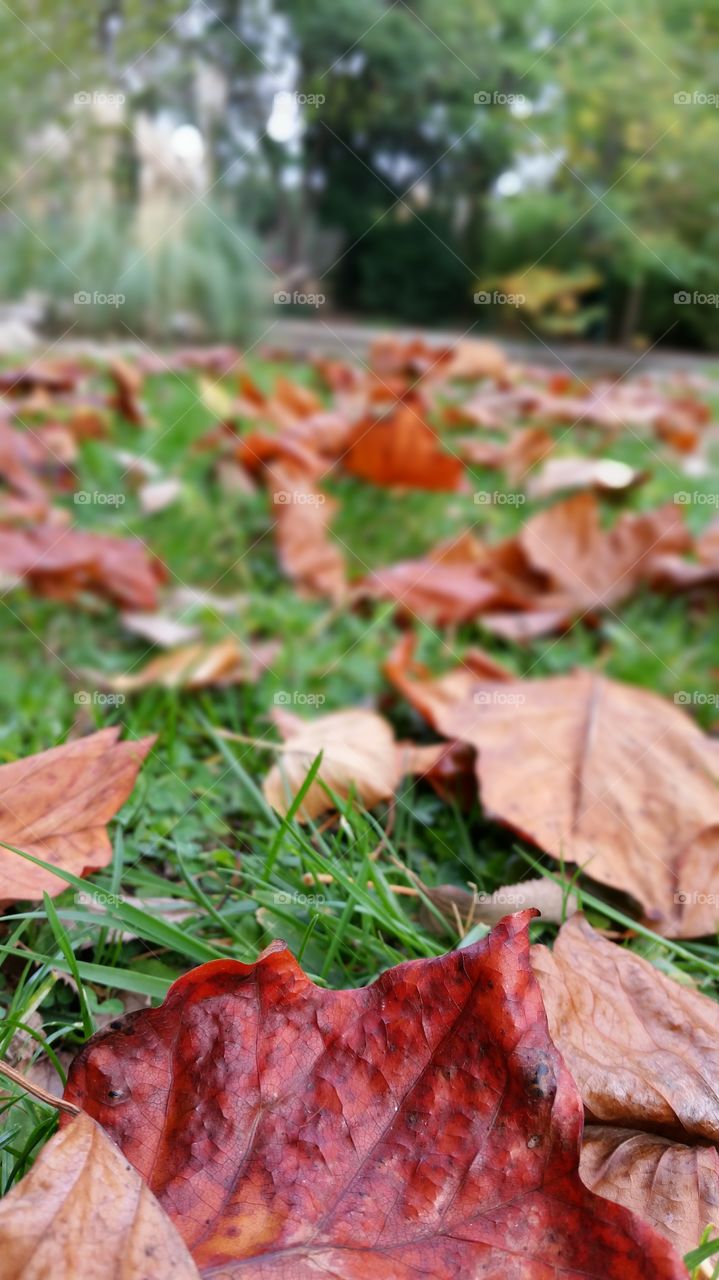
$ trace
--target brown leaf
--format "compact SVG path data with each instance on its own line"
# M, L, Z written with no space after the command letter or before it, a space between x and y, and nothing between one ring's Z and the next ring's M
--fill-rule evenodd
M545 457L555 445L551 434L542 427L528 427L515 430L508 439L500 444L491 442L476 436L462 438L456 442L457 451L467 463L504 470L510 483L519 483L530 469Z
M466 622L487 611L513 605L521 608L530 601L528 583L506 572L504 567L505 547L487 549L469 532L435 548L424 557L405 561L373 571L363 580L362 587L370 597L382 599L394 599L402 612L425 619L438 626Z
M463 702L484 684L491 685L501 681L515 681L515 675L489 655L476 648L469 649L464 656L461 665L440 676L432 676L427 668L412 658L417 639L409 631L393 648L384 665L384 672L388 679L407 701L430 723L436 728L441 712Z
M474 752L471 747L458 742L421 745L403 742L401 746L402 756L402 773L428 782L445 802L451 804L456 803L466 810L472 807L475 796Z
M146 417L140 399L144 377L140 367L119 357L110 361L107 371L115 386L115 393L109 404L128 420L136 425L141 425Z
M276 656L279 646L274 642L243 645L232 636L213 644L189 644L154 658L138 670L125 674L110 676L95 673L94 677L99 686L123 693L133 692L155 685L167 688L199 689L214 685L225 686L253 681L269 666Z
M583 457L579 455L552 459L527 482L528 495L535 500L552 496L561 491L595 489L611 493L625 492L641 483L646 477L646 473L638 471L623 462L604 457L599 458Z
M338 546L331 538L329 527L336 505L319 491L301 471L276 464L268 471L279 560L283 571L301 593L311 598L324 597L339 601L345 597L347 589L344 559Z
M575 1086L548 1036L540 994L528 961L528 912L505 919L486 939L460 951L401 964L361 990L327 991L312 984L283 944L274 944L252 966L224 959L197 968L174 983L161 1009L141 1011L91 1040L71 1067L65 1096L101 1122L143 1176L182 1235L202 1273L227 1280L245 1275L303 1280L322 1275L351 1280L406 1280L419 1274L441 1280L483 1276L488 1280L538 1280L560 1275L566 1280L687 1280L681 1257L637 1217L584 1189L577 1174L582 1108Z
M320 779L340 797L346 799L353 790L362 804L368 809L392 797L401 778L401 757L391 727L382 717L371 711L356 709L329 713L309 722L279 711L274 716L285 739L285 745L278 763L273 766L263 785L264 796L278 813L285 815L319 751L324 752L319 772L303 800L298 816L300 820L306 821L332 809L332 802L320 784Z
M510 376L510 365L507 357L500 347L491 342L474 339L465 339L456 344L453 349L451 362L447 365L446 374L448 378L473 380L484 378L491 379L500 384L504 384Z
M450 922L455 923L461 919L464 933L477 922L494 925L510 912L531 909L538 911L544 922L560 924L579 909L576 896L565 892L561 884L545 876L504 886L490 893L475 889L471 891L455 885L423 886L423 892Z
M586 1129L581 1167L583 1180L590 1188L623 1204L650 1221L683 1253L696 1246L707 1224L716 1223L719 1204L719 1100L715 1086L719 1068L719 1007L713 1000L666 977L640 956L605 939L579 914L562 926L552 952L541 946L532 947L532 966L541 986L551 1034L579 1088L590 1123Z
M689 937L713 932L719 919L719 766L714 746L682 708L648 691L581 670L569 675L491 685L479 684L454 704L433 698L429 704L433 725L446 737L471 743L477 750L477 773L485 811L554 856L579 865L592 877L638 899L657 931L671 937Z
M155 742L155 736L136 741L117 742L120 729L113 727L0 767L0 840L79 876L108 865L113 853L106 826L132 792L140 766ZM41 899L44 890L56 895L67 887L65 881L4 848L0 848L0 899L7 900Z
M159 560L149 554L141 542L72 528L60 528L49 521L30 529L0 528L0 577L17 581L26 580L34 591L56 599L73 600L84 590L93 591L130 610L151 610L157 607L158 587L166 576L166 570Z
M593 1120L607 1124L719 1141L719 1097L716 1086L719 1075L719 1006L714 1000L667 977L641 956L606 939L578 913L562 927L551 952L539 946L533 948L532 963L543 993L551 1033L579 1087L586 1110Z
M666 552L686 551L692 544L678 507L671 504L643 514L625 513L611 530L603 529L600 522L600 509L596 497L590 493L581 493L531 518L520 532L520 545L535 570L547 575L551 589L561 592L575 609L582 610L603 606L612 606L633 593L650 571L652 559Z
M715 1146L708 1144L687 1145L656 1134L602 1125L590 1125L585 1129L580 1164L580 1175L585 1185L597 1194L624 1206L662 1233L672 1246L682 1255L698 1246L707 1227L711 1227L711 1237L715 1237L719 1214L719 1154Z
M677 555L665 554L658 557L652 564L652 585L679 590L688 590L709 586L716 586L719 581L719 519L714 519L697 539L695 547L696 559L689 560Z
M82 1113L46 1143L29 1173L0 1202L0 1280L113 1280L199 1280L199 1274L178 1233L147 1186L99 1125Z

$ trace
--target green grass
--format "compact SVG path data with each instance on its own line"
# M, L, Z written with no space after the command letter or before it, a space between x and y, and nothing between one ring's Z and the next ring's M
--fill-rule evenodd
M397 886L471 882L488 891L535 873L528 861L555 873L556 866L484 816L478 800L469 814L442 803L427 784L406 781L398 795L380 858L374 859L388 815L346 804L341 824L320 830L280 821L263 799L260 783L275 758L270 716L278 690L323 695L323 710L380 703L400 734L431 741L426 725L387 687L380 667L400 633L389 605L357 613L301 600L278 572L266 495L229 495L216 484L213 455L191 447L213 423L192 374L165 375L147 382L148 427L140 430L117 420L110 440L85 443L78 466L78 488L126 495L120 507L68 504L79 525L143 539L171 568L171 585L191 585L238 599L228 617L207 609L188 613L209 640L233 633L243 640L281 637L282 649L271 670L248 686L191 693L153 689L128 698L124 705L81 708L98 725L122 723L124 736L159 735L130 800L111 826L115 852L111 866L46 903L15 904L0 925L0 1058L50 1061L60 1071L97 1023L123 1012L128 1000L160 999L172 980L201 961L223 955L249 961L274 938L284 938L316 981L333 986L360 986L403 959L438 954L457 943L457 933L425 902L395 893ZM142 663L154 650L120 626L115 609L93 600L71 608L16 589L1 597L0 764L65 741L78 713L74 692L94 687L88 671L125 672ZM719 645L719 609L691 609L685 600L642 593L590 630L581 622L566 635L519 648L494 639L474 623L443 636L417 623L418 655L438 672L454 665L470 643L482 645L519 674L553 674L583 664L670 696L682 687L710 693ZM489 540L506 536L535 509L532 504L477 507L469 495L399 494L334 476L324 486L341 501L334 527L353 574L422 552L470 524ZM55 1123L50 1109L9 1084L0 1107L0 1192L22 1176ZM715 997L719 991L719 946L709 942L676 946L643 931L629 944L671 975ZM716 479L684 481L660 449L625 433L610 455L652 470L651 479L622 502L621 508L651 508L680 489L716 489ZM142 453L184 484L181 500L163 512L145 516L114 448ZM595 923L622 923L630 906L609 894L589 895L585 907ZM597 435L580 427L572 440L557 427L561 452L597 450ZM498 474L477 471L469 489L504 487ZM278 369L258 362L252 373L269 388ZM267 748L230 741L219 730L267 741ZM553 927L533 924L533 936L552 941ZM690 520L708 520L714 508L690 509ZM707 728L714 710L708 705L695 711Z

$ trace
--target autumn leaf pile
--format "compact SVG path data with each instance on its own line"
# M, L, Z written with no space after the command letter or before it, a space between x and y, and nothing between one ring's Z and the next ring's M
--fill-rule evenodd
M312 978L270 927L249 962L235 958L237 920L202 898L223 933L218 957L176 978L162 1003L113 1018L69 1063L60 1127L0 1202L0 1280L58 1277L338 1277L527 1280L688 1276L684 1256L719 1229L719 1010L711 988L661 961L671 956L703 960L716 982L709 944L719 928L719 749L707 711L717 699L610 675L624 607L637 601L681 619L692 635L713 624L719 575L719 525L708 492L716 443L711 384L697 375L583 379L510 362L496 346L468 339L447 350L391 337L375 343L368 361L315 356L294 368L282 352L267 353L260 367L225 348L109 360L48 359L0 373L0 579L9 611L40 600L49 617L102 618L112 643L75 668L48 631L46 646L73 698L73 716L37 750L0 762L0 930L10 985L40 957L10 932L28 905L54 926L84 879L123 863L115 819L143 774L142 804L183 759L143 708L192 707L193 753L220 690L233 716L211 730L219 761L238 744L263 760L256 791L278 825L266 876L282 858L281 834L292 825L321 854L326 831L352 832L353 815L369 810L379 837L362 894L400 896L425 941L423 953L344 991ZM390 847L408 784L440 814L475 814L527 855L493 868L495 891L432 879ZM301 690L275 692L259 732L245 711L254 689L276 686L291 642L320 647L341 618L357 638L320 673L326 678L375 627L388 639L367 688L343 700ZM220 592L218 574L183 581L172 560L203 501L232 502L238 526L215 531L226 570L284 582L307 625ZM150 390L158 376L192 388L195 427L162 468L149 455L179 424ZM125 490L152 525L175 512L174 538L139 538L124 516ZM82 489L85 458L122 468L122 489ZM226 850L239 892L252 833ZM127 929L117 942L136 944L131 903L115 879ZM341 883L338 869L304 875L308 891ZM208 494L190 493L184 463L200 468ZM71 909L67 934L80 954L88 941ZM343 521L356 496L365 515L350 537ZM64 947L56 961L75 991L79 975ZM402 524L407 499L418 517L415 547ZM238 557L232 535L263 514ZM409 554L378 557L384 531ZM422 513L441 512L442 536L428 536ZM85 963L87 982L106 987L109 971ZM660 466L677 480L672 499L656 480ZM383 528L396 503L396 530Z

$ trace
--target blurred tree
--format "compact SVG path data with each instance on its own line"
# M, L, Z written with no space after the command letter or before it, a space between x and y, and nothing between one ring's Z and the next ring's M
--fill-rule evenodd
M719 177L715 163L719 113L711 100L719 85L719 0L600 0L589 6L582 0L369 0L167 0L102 0L94 6L58 6L57 0L29 0L21 16L0 5L0 32L5 52L2 114L3 220L14 224L41 203L53 213L86 200L90 178L130 212L138 201L138 119L197 126L205 143L208 186L217 210L230 226L238 216L262 235L265 255L279 271L300 266L331 277L338 304L387 316L458 321L471 313L472 292L484 280L540 269L599 272L603 283L590 305L604 309L607 336L719 344L719 309L701 304L675 306L675 291L713 293ZM78 109L74 95L101 89L125 94L124 118L115 126ZM277 94L294 94L294 111L279 112Z

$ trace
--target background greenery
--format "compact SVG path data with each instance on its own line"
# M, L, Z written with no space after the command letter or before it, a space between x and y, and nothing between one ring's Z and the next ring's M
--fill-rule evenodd
M20 20L5 6L0 13L0 33L6 53L0 161L8 185L0 208L5 230L32 225L51 249L43 255L6 254L0 264L0 291L8 296L27 283L63 300L68 290L53 260L94 237L77 226L99 212L82 196L84 179L112 135L111 191L120 224L130 227L138 198L137 122L140 116L197 126L206 145L210 217L178 237L173 264L147 262L148 272L176 278L169 302L200 313L211 336L242 330L248 301L258 306L258 258L275 284L292 268L316 279L339 311L430 323L470 323L551 334L717 349L719 313L711 303L676 306L674 292L714 294L719 186L716 162L719 113L711 103L676 103L675 94L713 94L719 86L718 0L688 6L675 0L543 0L364 0L217 0L213 5L162 0L150 6L127 0L78 7L34 0ZM124 116L109 132L73 106L74 93L100 89L125 95ZM488 283L499 288L508 276L534 301L527 309L473 306L474 291ZM287 90L324 101L299 105L295 131L283 140L269 125L276 93ZM70 160L51 149L38 158L49 123L73 131ZM475 103L476 93L521 96L521 103ZM572 279L579 267L595 283L577 293ZM108 325L92 307L81 324ZM207 83L219 86L219 100L208 107ZM147 330L158 332L158 316L151 310ZM210 277L204 289L197 283L197 268Z

